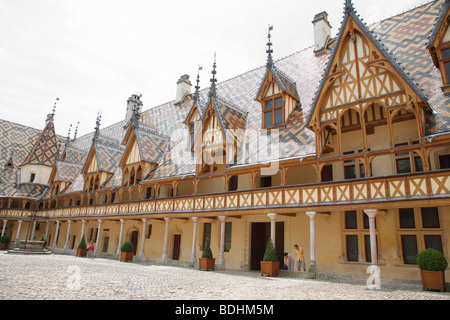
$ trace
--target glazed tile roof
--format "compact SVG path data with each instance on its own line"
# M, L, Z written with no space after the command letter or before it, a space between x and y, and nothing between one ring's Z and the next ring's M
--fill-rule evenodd
M312 46L273 62L281 82L291 94L298 97L300 104L292 113L285 127L279 130L279 154L266 157L260 151L262 138L266 133L261 128L262 116L261 105L255 100L268 69L265 65L217 84L217 97L215 104L223 129L242 129L246 134L238 137L240 148L244 151L236 165L254 165L274 158L285 159L315 154L315 134L305 126L314 106L314 101L331 56L329 51L319 55L314 54L314 47ZM427 48L428 38L432 36L445 0L431 2L409 11L371 25L364 28L380 49L392 58L399 73L405 77L418 94L427 98L434 113L427 114L426 134L431 134L450 131L449 97L445 96L440 88L442 84L440 72L435 66ZM188 130L184 123L194 103L193 99L186 99L180 103L173 101L149 109L141 113L140 122L143 126L153 128L155 132L138 131L137 136L142 159L156 163L158 167L143 179L152 180L195 175L195 164L187 147ZM100 130L102 142L95 145L100 169L114 174L101 188L109 188L120 186L122 173L118 164L125 149L119 145L125 135L124 120ZM21 164L30 152L41 131L0 120L0 142L1 149L0 164L4 166L11 156L11 151L14 150L13 159L15 165ZM93 132L71 142L67 148L65 162L83 165L92 144ZM7 181L0 189L0 195L9 193L13 190L14 172L11 168L1 171L0 179ZM209 101L208 88L199 91L199 109L203 117ZM83 180L81 175L77 175L72 184L65 192L82 191ZM329 50L336 47L338 37L329 41Z

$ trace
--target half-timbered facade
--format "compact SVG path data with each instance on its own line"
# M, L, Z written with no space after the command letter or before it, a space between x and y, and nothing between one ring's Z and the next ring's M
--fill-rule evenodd
M140 96L133 95L128 99L125 119L102 129L98 117L95 132L76 138L55 135L53 116L49 116L43 131L1 120L0 191L1 233L11 235L11 247L21 239L45 237L49 246L57 253L73 254L82 236L93 243L98 256L116 257L122 242L132 241L137 258L147 262L194 266L208 237L219 268L257 270L268 239L272 237L281 261L283 252L293 252L294 243L304 247L310 274L347 274L366 277L368 265L380 266L382 278L420 279L414 256L424 248L435 248L450 258L450 142L449 81L450 59L449 0L437 0L369 26L362 22L350 0L344 4L344 16L337 37L331 38L326 12L314 18L316 44L275 61L270 27L266 65L223 82L217 82L221 64L214 62L210 87L201 90L199 76L193 93L188 75L181 76L176 99L160 106L145 108Z

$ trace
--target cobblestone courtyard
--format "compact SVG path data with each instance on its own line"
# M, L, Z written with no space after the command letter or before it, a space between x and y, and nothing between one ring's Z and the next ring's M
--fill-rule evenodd
M369 290L363 285L347 284L280 276L275 278L261 277L258 272L233 271L224 271L204 272L193 269L154 265L142 263L125 263L115 260L96 258L80 258L62 255L24 255L8 254L1 252L0 257L0 300L152 300L267 300L266 292L271 291L271 299L278 300L450 300L450 293L425 292L417 285L382 286L382 290Z

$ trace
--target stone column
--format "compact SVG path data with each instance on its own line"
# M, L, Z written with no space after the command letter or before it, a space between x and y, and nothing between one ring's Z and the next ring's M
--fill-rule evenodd
M14 245L18 245L19 243L19 236L21 228L21 227L23 220L18 220L18 225L19 223L16 237L15 243L14 241Z
M53 247L56 248L57 248L57 242L59 231L61 221L59 220L56 221L57 223L54 239Z
M143 227L141 238L141 247L139 255L142 258L144 258L145 239L146 234L147 218L142 218L143 225L142 229Z
M377 250L376 233L375 222L375 218L378 213L378 209L371 209L367 210L364 210L365 214L367 215L369 219L370 237L371 252L372 260L371 264L373 265L377 265L378 263Z
M35 220L33 224L31 236L31 239L29 240L34 240L34 238L36 226L37 221Z
M119 237L118 242L119 242L118 244L117 255L120 255L120 249L123 235L123 231L125 219L120 219L121 224L120 229Z
M7 222L9 220L3 220L3 227L1 235L1 237L3 237L5 233Z
M82 220L82 227L80 237L80 242L83 237L85 233L85 226L87 222L87 220Z
M47 221L46 223L46 227L44 237L45 241L47 241L48 234L50 223L50 221Z
M96 244L94 250L94 254L95 256L99 256L99 246L101 235L101 226L103 221L102 219L98 219L98 231L97 235Z
M168 257L167 256L168 237L169 235L169 225L171 218L167 217L164 218L164 219L166 223L165 226L165 227L164 246L162 258L163 262L165 263Z
M316 214L315 210L310 212L306 212L310 219L310 262L309 271L308 271L310 275L314 275L317 271L316 259L315 254L315 218Z
M221 230L220 247L220 251L218 260L217 265L216 264L218 270L222 270L225 269L224 249L225 235L225 228L226 216L219 216L219 218L221 222Z
M70 236L70 232L72 221L73 220L68 220L68 224L66 238L65 242L64 249L68 249L68 244Z
M273 244L274 248L276 248L276 220L277 214L273 213L268 213L270 214L267 214L271 221L271 237Z
M192 248L192 252L190 262L192 265L192 267L195 267L195 265L197 262L196 252L197 242L197 230L199 217L192 217L193 223L194 223L193 230L193 237Z

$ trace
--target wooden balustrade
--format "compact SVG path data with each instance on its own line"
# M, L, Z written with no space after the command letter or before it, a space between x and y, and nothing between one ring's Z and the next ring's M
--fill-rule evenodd
M286 208L299 206L312 207L320 205L335 204L369 203L373 201L384 201L416 199L433 196L440 197L450 194L450 171L439 171L382 177L370 178L296 186L288 186L202 195L196 195L170 198L135 201L124 203L107 204L60 208L39 211L38 216L51 218L81 216L111 216L127 214L176 213L202 212L236 210L242 210L260 208ZM19 209L1 209L0 217L27 217L34 211Z

